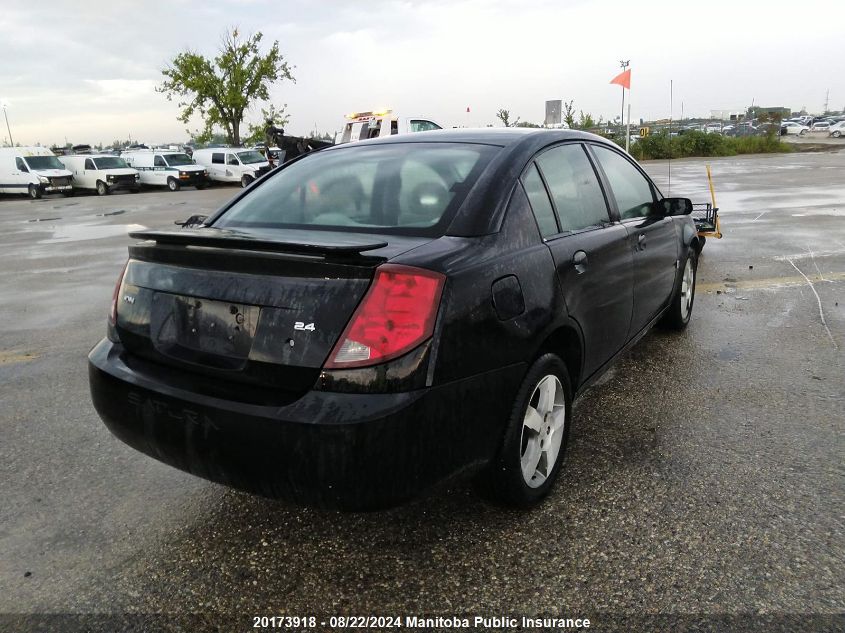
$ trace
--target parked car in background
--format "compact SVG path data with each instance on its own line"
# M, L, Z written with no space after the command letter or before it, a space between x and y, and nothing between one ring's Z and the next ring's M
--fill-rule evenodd
M76 188L94 190L100 195L105 195L118 190L128 190L133 193L138 193L140 189L140 176L138 171L129 167L123 158L116 156L104 154L84 154L82 155L67 155L59 157L60 162L73 174L73 183Z
M841 121L831 125L828 131L830 136L837 138L845 134L845 121Z
M705 126L703 131L706 133L721 133L722 126L721 123L710 123Z
M172 191L177 191L183 186L194 186L198 189L202 189L208 186L208 174L204 167L198 165L183 152L150 150L125 151L120 155L130 167L139 171L141 184L152 186L166 186Z
M781 135L804 135L809 129L808 127L799 123L792 121L787 121L781 124Z
M246 187L255 180L268 172L270 168L267 158L257 150L241 147L239 148L225 148L199 149L195 150L192 158L199 165L205 168L211 181L230 183L240 183L241 187Z
M16 147L0 148L0 193L27 194L33 199L41 198L44 194L59 193L66 195L73 195L73 176L60 161L58 157L48 148L37 147Z
M196 475L267 496L344 509L371 509L397 504L449 475L472 468L485 492L503 503L525 508L542 501L562 468L574 401L657 322L678 331L690 323L700 243L687 198L665 198L635 160L610 141L584 132L500 128L427 132L335 146L292 160L259 180L195 229L139 232L114 290L106 336L89 354L89 378L94 405L111 432L137 450Z
M828 131L831 125L829 121L817 121L812 124L811 131L815 132L816 131Z

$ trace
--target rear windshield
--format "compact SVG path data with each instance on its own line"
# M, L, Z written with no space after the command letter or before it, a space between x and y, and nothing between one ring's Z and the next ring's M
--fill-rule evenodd
M499 148L487 145L446 143L398 143L386 145L357 145L313 154L291 164L278 172L234 204L213 225L219 227L309 228L429 236L441 235L473 184Z
M54 156L26 156L25 160L30 169L36 170L51 169L58 169L63 170L67 168Z
M117 157L101 157L94 160L95 164L99 170L119 168L127 168L128 166L124 159Z
M267 159L261 154L257 151L249 150L251 151L246 151L238 152L237 155L240 160L242 164L252 164L262 162L266 162Z
M194 164L191 158L186 155L187 154L178 153L176 154L168 154L164 155L165 160L169 166L178 166L189 165Z

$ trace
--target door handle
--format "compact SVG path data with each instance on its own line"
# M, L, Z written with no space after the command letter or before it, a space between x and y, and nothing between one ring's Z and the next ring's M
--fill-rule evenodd
M582 274L586 271L588 260L587 254L582 250L578 250L573 256L572 260L574 267L578 274Z
M645 234L640 234L638 237L638 242L637 249L640 250L644 250L646 246L646 238Z

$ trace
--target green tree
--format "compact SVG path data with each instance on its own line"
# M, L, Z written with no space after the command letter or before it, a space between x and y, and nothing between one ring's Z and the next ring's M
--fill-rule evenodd
M272 121L274 126L279 127L284 127L289 121L290 117L285 112L287 104L277 109L272 103L268 109L261 108L261 114L260 121L256 124L249 124L248 130L247 143L261 143L265 141L267 121Z
M577 124L577 127L584 130L589 129L596 127L596 124L590 113L586 113L586 115L583 111L579 111L579 120Z
M205 127L204 134L211 135L215 127L220 127L225 131L229 144L240 145L240 128L247 110L257 101L267 101L269 97L269 88L272 83L287 80L295 81L292 75L292 67L284 60L276 40L266 54L261 54L260 45L263 36L261 31L242 39L236 27L225 33L217 56L212 60L192 51L179 53L162 72L166 80L156 88L170 100L176 97L182 110L179 120L185 123L195 114L199 114L203 119Z
M517 125L519 121L519 116L512 123L510 120L510 111L505 109L499 109L496 114L496 117L502 122L505 127L511 127Z
M563 120L570 129L574 129L576 126L575 115L574 100L570 100L568 103L564 101L562 105L563 109Z

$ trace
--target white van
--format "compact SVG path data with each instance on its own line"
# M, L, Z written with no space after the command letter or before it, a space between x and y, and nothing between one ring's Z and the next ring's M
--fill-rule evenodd
M126 189L136 194L140 189L140 176L138 171L129 167L123 158L111 155L94 154L92 155L68 155L58 157L68 170L72 171L74 187L78 189L95 189L99 195L106 195L115 190Z
M210 180L220 182L239 182L243 188L270 170L269 162L261 153L254 149L241 148L208 148L195 150L192 156L193 160L207 170Z
M73 195L72 175L49 149L41 147L9 147L0 149L0 193L16 193L27 194L34 199L41 198L44 193L62 193L66 195Z
M155 150L135 150L124 152L120 155L129 166L137 170L140 175L140 183L144 185L161 186L166 186L172 191L177 191L183 186L194 186L198 189L205 189L208 185L208 173L202 166L196 165L192 159L182 152Z
M394 115L391 110L352 113L346 116L347 121L342 130L338 143L354 142L374 138L380 138L393 135L443 129L441 125L427 117L416 116L410 117Z

